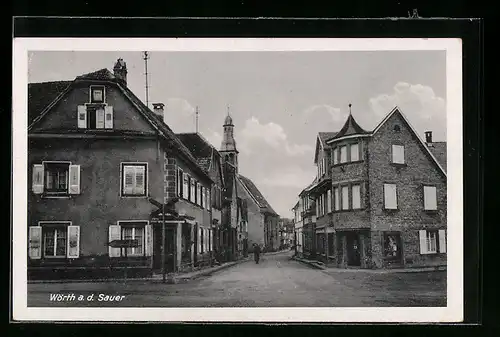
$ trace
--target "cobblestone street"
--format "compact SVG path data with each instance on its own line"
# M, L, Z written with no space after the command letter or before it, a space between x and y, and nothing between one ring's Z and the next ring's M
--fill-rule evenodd
M28 284L28 306L110 306L133 307L310 307L411 306L446 306L446 271L410 273L385 273L377 274L360 271L317 270L291 259L292 251L273 255L264 254L259 264L248 261L204 277L186 282L175 284L152 283L148 281L132 281L117 283L108 282ZM74 294L77 299L79 295L89 296L93 294L93 301L79 300L60 301L50 300L51 294L53 298L55 294L67 295ZM99 301L99 293L102 300L109 299L115 295L122 296L110 301Z

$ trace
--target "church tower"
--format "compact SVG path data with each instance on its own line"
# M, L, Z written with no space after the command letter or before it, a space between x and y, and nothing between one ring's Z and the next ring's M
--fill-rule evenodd
M234 165L236 172L238 172L238 151L236 147L236 142L234 138L234 125L231 117L228 110L228 114L225 118L223 129L223 138L220 151L224 162L228 162Z

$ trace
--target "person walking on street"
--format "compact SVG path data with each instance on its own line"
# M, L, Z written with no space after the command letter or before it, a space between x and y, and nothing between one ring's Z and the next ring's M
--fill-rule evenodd
M257 265L259 263L260 255L260 246L258 244L254 244L254 258Z

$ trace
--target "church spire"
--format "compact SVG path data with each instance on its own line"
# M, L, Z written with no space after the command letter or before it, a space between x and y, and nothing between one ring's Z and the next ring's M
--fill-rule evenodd
M238 151L236 146L236 142L234 138L234 126L232 118L229 112L229 105L227 108L227 115L225 118L223 126L223 140L222 140L220 152L225 162L228 162L235 166L236 170L238 166Z

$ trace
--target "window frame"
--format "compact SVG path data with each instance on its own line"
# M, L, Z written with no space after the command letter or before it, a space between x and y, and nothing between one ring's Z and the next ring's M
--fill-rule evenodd
M437 212L438 210L438 205L437 190L437 186L435 185L424 184L422 187L423 207L424 211L429 212ZM425 192L426 188L433 188L434 190L435 204L435 208L426 208L426 196Z
M341 184L343 185L339 185L340 189L340 202L341 200L340 209L342 211L348 211L351 209L350 200L350 191L349 184ZM348 189L347 190L347 204L346 202L347 207L345 209L344 206L344 198L345 200L344 192L344 188Z
M120 197L125 198L143 198L147 197L149 192L148 187L149 183L148 162L120 162ZM125 194L124 191L125 186L124 182L125 178L125 166L144 166L144 193L139 195L140 194Z
M439 248L439 230L435 229L437 230L431 229L432 230L426 229L426 253L429 254L438 254L440 249ZM428 249L432 246L431 238L430 236L434 233L434 246L435 250Z
M141 226L143 230L142 241L142 254L132 253L127 252L127 257L146 257L146 251L147 239L146 226L149 225L149 220L117 220L116 223L120 228L120 239L124 240L123 230L127 227L131 227L135 228ZM135 252L136 247L129 248L120 248L120 258L125 256L124 250L132 249L132 252ZM145 224L143 225L135 226L133 224Z
M352 183L350 187L351 191L351 209L354 210L359 210L363 208L362 199L362 183ZM359 206L357 207L354 206L354 199L355 201L354 194L354 187L358 187L359 189Z
M183 189L184 177L184 173L182 169L178 167L177 170L177 180L176 178L177 184L177 194L180 200L181 199L183 198Z
M44 170L43 175L44 173L43 182L43 195L46 196L52 196L56 197L58 196L62 197L66 197L70 195L69 191L70 183L70 170L71 162L69 161L42 161L43 169ZM67 165L66 176L66 190L64 191L50 191L47 186L47 184L48 180L46 176L49 171L48 169L47 171L47 165L52 165L50 164L59 165Z
M361 161L360 157L360 142L354 142L349 144L349 162L357 162ZM353 150L353 146L357 146L357 152L356 150L357 158L358 159L354 160L352 158Z
M382 190L383 197L383 201L384 205L383 209L386 211L394 211L399 210L398 193L398 191L397 184L392 182L384 182L382 187L383 191ZM386 194L385 186L387 185L394 185L395 187L395 203L396 207L394 208L388 208L386 203L386 199L385 192Z
M339 160L339 164L345 164L349 162L348 154L348 150L347 149L348 145L346 144L340 146L340 152L339 150L340 155ZM345 161L342 161L342 149L345 149Z
M51 221L46 220L42 221L38 221L38 226L41 227L41 259L68 259L68 251L67 247L69 238L68 235L69 230L68 229L69 226L72 226L72 221L64 220L57 220ZM65 256L57 255L46 255L45 253L46 247L45 238L46 228L52 228L57 230L57 228L62 228L63 226L66 230L65 247ZM54 236L54 254L56 253L57 245L57 240Z
M88 103L91 104L106 104L106 86L104 85L90 85L89 90L89 99ZM94 89L102 89L102 101L94 101L93 95L94 91Z
M392 144L391 145L391 164L394 165L399 166L403 166L407 165L406 160L406 152L405 145L400 143L394 143ZM395 147L399 147L402 148L402 157L403 155L402 161L404 162L395 162Z

